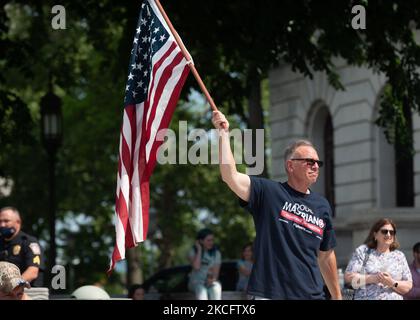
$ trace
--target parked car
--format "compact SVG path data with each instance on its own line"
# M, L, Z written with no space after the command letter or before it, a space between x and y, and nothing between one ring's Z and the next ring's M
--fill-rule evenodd
M194 295L188 290L188 284L189 274L192 269L191 265L183 265L161 270L152 276L143 283L146 293L146 299L161 299L163 300L168 299L173 300L194 299ZM235 291L238 278L237 261L222 261L219 277L223 291Z

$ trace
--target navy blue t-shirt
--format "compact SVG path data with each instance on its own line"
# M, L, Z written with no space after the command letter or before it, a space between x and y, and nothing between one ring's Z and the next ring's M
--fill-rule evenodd
M324 299L322 276L320 272L317 260L318 250L327 251L335 247L336 243L335 233L332 227L331 207L325 198L313 192L306 194L296 191L287 184L250 176L251 182L250 202L240 201L241 205L252 213L256 229L256 238L254 244L254 265L249 281L248 294L273 299Z

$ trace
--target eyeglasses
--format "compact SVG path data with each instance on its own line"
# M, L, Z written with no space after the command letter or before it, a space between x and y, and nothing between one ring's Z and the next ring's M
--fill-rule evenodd
M306 165L311 166L311 167L315 165L315 163L318 164L318 167L322 167L323 165L323 161L318 160L310 158L293 158L289 160L298 161L305 161L306 163Z
M380 229L380 231L383 235L387 235L388 233L392 236L394 236L396 232L393 230L384 229Z

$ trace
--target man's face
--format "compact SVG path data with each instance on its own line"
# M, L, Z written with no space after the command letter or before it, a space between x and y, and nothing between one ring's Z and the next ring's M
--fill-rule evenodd
M309 186L316 182L319 174L319 165L315 162L309 160L319 160L318 154L313 147L307 146L299 146L295 151L291 158L296 160L288 160L288 165L289 174L294 178L300 182L305 183ZM303 159L310 159L308 160L301 160Z
M20 222L17 215L11 210L7 209L1 212L0 213L0 227L6 227L10 228L12 227L16 229L16 231L17 233L20 229Z

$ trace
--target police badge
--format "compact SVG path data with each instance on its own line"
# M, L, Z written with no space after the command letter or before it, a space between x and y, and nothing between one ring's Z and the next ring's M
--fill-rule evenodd
M15 245L13 248L13 255L19 255L19 254L21 250L21 246L19 245Z

